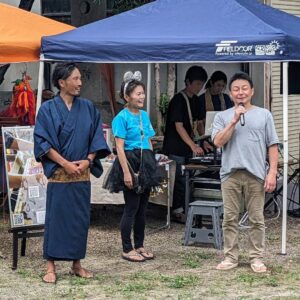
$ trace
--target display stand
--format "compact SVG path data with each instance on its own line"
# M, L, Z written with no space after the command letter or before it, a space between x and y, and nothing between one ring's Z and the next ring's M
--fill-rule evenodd
M10 224L11 228L9 231L12 235L12 245L13 255L12 269L15 270L17 268L19 239L22 239L21 246L21 256L25 256L26 250L26 239L30 237L36 237L43 236L43 231L45 219L46 207L46 197L47 179L44 174L42 166L40 162L36 162L33 151L33 127L25 126L16 126L12 127L2 127L2 135L4 159L7 186L7 190L10 218Z
M21 256L25 256L26 252L26 239L32 237L38 237L43 236L44 232L44 225L39 225L41 226L31 226L33 227L28 226L24 227L12 228L8 231L13 234L13 242L12 247L13 253L12 270L16 270L17 269L18 259L18 253L19 239L22 239L21 244L21 249L20 254Z

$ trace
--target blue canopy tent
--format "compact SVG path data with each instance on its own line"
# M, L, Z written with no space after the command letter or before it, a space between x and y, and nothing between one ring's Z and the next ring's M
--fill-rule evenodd
M42 48L41 61L70 61L104 63L110 63L143 62L147 63L158 62L187 62L191 63L208 62L223 62L284 61L283 75L284 79L283 90L284 155L283 223L282 246L282 253L286 252L287 173L288 167L288 103L287 82L288 61L300 60L300 19L296 17L260 3L254 0L158 0L151 3L127 12L106 19L89 24L62 34L42 38Z
M47 60L68 60L86 62L161 62L254 61L287 60L300 60L300 27L298 18L252 0L159 0L133 10L99 21L81 27L69 32L53 36L43 37L42 42L43 58Z

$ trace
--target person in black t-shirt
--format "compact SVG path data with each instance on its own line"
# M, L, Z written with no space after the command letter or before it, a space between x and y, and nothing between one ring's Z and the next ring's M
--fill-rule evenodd
M185 78L185 89L174 96L171 100L168 108L163 148L164 153L176 162L176 175L173 196L172 217L177 221L184 222L185 179L182 173L181 166L187 162L188 158L192 157L193 153L197 155L201 155L204 153L201 147L194 143L194 136L195 130L194 126L200 118L200 110L198 94L207 80L207 73L201 66L193 66L188 69Z

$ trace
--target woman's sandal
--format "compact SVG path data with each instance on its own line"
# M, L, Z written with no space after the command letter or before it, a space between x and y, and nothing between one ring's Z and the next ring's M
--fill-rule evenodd
M72 267L69 273L70 273L70 275L78 276L79 277L89 279L89 278L93 278L93 273L82 267L78 268L76 268Z
M265 273L267 270L267 268L264 263L260 260L257 259L250 263L251 269L254 271L252 272L259 273Z
M124 253L122 253L122 258L131 262L144 262L146 259L143 255L134 250L131 251L127 253L122 252Z
M56 275L55 271L50 271L48 272L44 275L42 279L44 283L55 284L56 284L57 279L57 275ZM48 276L49 274L53 274L55 276ZM53 279L46 279L50 277Z
M136 251L136 252L141 255L147 260L149 260L154 259L154 254L148 251L147 251L142 247L134 250Z

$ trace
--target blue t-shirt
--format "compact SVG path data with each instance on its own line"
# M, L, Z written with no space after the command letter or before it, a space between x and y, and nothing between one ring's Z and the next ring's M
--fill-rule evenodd
M125 140L124 145L124 150L143 149L151 149L149 139L155 135L155 132L152 126L147 112L140 110L140 114L135 114L129 111L127 107L117 114L112 123L112 130L114 136ZM143 133L144 137L142 139L141 137Z

